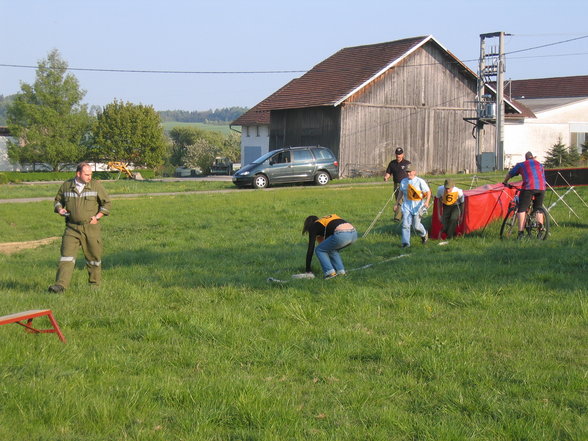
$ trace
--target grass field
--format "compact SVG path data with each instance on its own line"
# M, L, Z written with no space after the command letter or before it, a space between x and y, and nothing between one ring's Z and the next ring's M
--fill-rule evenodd
M217 131L225 135L231 133L231 129L228 124L219 124L197 123L192 123L172 121L167 121L162 123L164 130L167 131L177 127L192 127L201 129L206 130Z
M141 194L167 192L184 192L231 189L239 191L231 181L178 180L174 181L144 180L140 181L122 179L120 180L106 180L102 182L109 193L113 195L126 194ZM0 199L47 197L54 198L57 186L55 183L42 183L38 182L33 185L26 183L0 185ZM505 174L485 173L478 178L471 175L453 175L457 185L465 190L480 185L499 182ZM374 184L385 185L381 176L380 177L354 178L338 179L331 182L330 186L334 186L354 184ZM445 177L437 176L424 176L432 186L442 184Z
M559 224L546 242L503 242L498 239L499 223L442 247L433 241L423 247L416 241L408 252L399 248L398 227L390 222L390 212L383 216L369 235L341 253L350 275L332 280L291 280L290 275L303 270L307 238L300 233L306 215L337 213L355 224L361 236L389 197L390 187L368 182L361 185L280 188L272 191L239 191L114 199L111 217L102 221L105 246L103 287L89 291L80 253L71 289L62 295L46 295L59 259L59 242L9 255L0 255L0 314L50 307L69 342L63 344L53 335L28 335L17 325L0 326L0 439L68 441L158 440L588 440L588 305L587 292L588 210L573 193L565 197L580 219L560 203L551 212ZM0 204L0 243L60 236L63 221L52 213L51 202ZM3 197L9 197L12 186L2 186ZM288 283L267 283L270 276ZM588 188L577 191L588 201Z

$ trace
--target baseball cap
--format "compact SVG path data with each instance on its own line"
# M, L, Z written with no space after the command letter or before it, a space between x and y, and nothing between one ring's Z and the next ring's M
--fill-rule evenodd
M415 171L416 170L414 165L412 164L410 164L405 167L405 172Z
M454 181L451 179L446 179L444 183L444 187L447 189L453 188L454 186Z
M525 159L528 160L528 159L532 159L534 158L534 154L533 156L532 152L528 151L525 155Z
M396 148L395 153L396 155L400 155L404 153L403 149L401 148Z

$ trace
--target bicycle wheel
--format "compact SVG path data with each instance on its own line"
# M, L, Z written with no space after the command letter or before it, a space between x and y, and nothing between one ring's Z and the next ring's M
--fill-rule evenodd
M527 216L525 224L525 229L529 238L533 239L546 240L548 236L549 232L549 219L548 214L544 208L539 208L533 211L530 215ZM543 216L543 223L537 222L537 216L540 212Z
M514 207L510 207L503 221L500 231L500 238L505 239L516 238L518 228L517 227L517 223L516 208Z

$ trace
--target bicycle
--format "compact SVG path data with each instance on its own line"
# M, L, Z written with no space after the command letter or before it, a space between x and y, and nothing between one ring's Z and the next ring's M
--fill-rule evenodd
M543 208L539 208L534 211L531 203L526 213L524 230L527 238L531 239L546 240L549 234L549 219L547 211ZM500 235L500 239L509 239L513 237L518 238L518 227L517 214L519 206L519 196L522 188L516 188L516 192L514 197L509 204L509 208L501 226ZM543 224L537 221L537 213L543 213ZM515 187L508 185L509 189Z

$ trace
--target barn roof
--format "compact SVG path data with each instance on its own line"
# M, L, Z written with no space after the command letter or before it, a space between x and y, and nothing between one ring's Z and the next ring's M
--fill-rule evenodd
M513 119L528 118L536 118L536 116L531 108L530 108L524 103L509 96L510 95L505 94L504 98L505 106L505 118ZM485 90L490 93L493 97L496 97L497 92L495 88L495 83L485 83Z
M431 36L420 36L390 42L344 48L315 66L301 77L291 82L256 106L260 110L271 110L316 107L329 106L337 106L377 78L389 69L399 64L408 56L428 42L432 41L460 65L463 71L475 78L475 74Z
M505 92L515 99L557 98L588 97L588 75L582 76L572 76L534 79L516 80L512 80L505 84Z
M265 99L247 111L231 123L231 125L249 126L256 125L270 125L270 109L266 104L284 89L297 80L294 79Z

